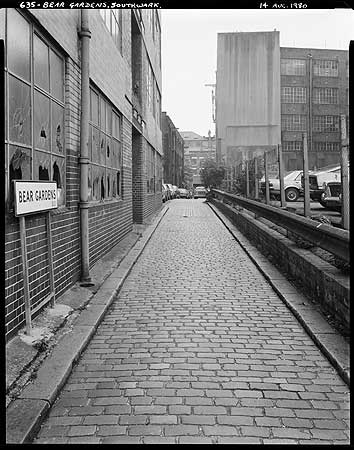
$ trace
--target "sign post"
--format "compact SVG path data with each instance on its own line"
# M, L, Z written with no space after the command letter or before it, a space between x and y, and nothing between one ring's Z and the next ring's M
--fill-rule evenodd
M32 327L31 322L31 312L30 297L29 286L28 279L29 281L28 270L28 263L27 256L26 239L25 216L21 216L19 219L20 227L21 249L22 262L23 272L24 298L25 308L26 332L27 335L30 335Z
M23 273L24 299L25 305L26 334L30 335L32 330L31 317L33 313L50 301L52 306L54 306L55 293L54 292L54 279L53 270L51 229L50 210L57 208L57 186L56 182L39 181L30 181L14 180L14 202L15 216L19 217L21 244L21 250ZM50 288L50 294L38 305L33 309L31 309L31 303L29 285L29 272L26 241L26 232L25 219L26 215L35 214L33 213L47 212L48 259Z

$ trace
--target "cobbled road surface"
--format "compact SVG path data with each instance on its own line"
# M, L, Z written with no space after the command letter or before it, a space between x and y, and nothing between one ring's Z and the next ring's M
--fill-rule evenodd
M202 199L180 200L170 202L169 209L124 284L119 294L75 368L33 443L221 443L246 443L349 444L349 395L348 388L235 240Z

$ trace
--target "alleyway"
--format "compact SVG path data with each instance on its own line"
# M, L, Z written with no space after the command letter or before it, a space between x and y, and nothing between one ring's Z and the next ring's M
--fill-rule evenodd
M33 443L289 443L311 444L315 443L342 444L349 442L349 389L242 249L204 201L200 200L172 200L166 214L124 284L118 296L74 370Z

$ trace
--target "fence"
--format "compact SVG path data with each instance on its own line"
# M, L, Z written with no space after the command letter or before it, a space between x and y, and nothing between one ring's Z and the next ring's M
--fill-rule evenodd
M347 263L350 261L349 242L349 231L338 229L326 224L315 221L305 217L299 216L272 206L266 205L257 201L245 198L219 190L213 189L212 191L215 198L224 202L244 208L255 213L258 217L262 217L284 228L312 244L321 248L338 257Z
M274 178L279 180L280 189L279 191L280 207L286 207L286 186L284 186L284 171L282 157L282 151L281 144L259 154L243 159L234 165L225 168L225 178L221 187L226 191L233 194L240 194L248 198L258 200L262 197L268 206L271 200L269 179ZM345 120L342 120L342 140L340 160L337 164L341 166L342 194L342 227L347 230L350 228L349 217L349 209L350 205L349 196L349 146ZM299 190L303 196L304 206L304 216L309 217L311 213L310 204L309 172L308 167L307 133L303 133L303 183Z

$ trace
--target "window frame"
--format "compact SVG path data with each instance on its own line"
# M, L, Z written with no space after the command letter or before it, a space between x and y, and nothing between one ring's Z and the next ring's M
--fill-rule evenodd
M281 71L281 75L296 76L306 76L306 59L296 58L281 58L281 65L280 69ZM303 68L303 70L295 70L298 68ZM292 68L291 63L294 63L294 66ZM300 62L304 64L295 64Z
M340 132L340 117L336 115L314 115L313 117L313 121L312 128L313 132Z
M303 146L302 141L283 141L282 146L282 151L287 152L302 152L303 150Z
M66 131L66 98L65 87L66 57L41 30L38 26L17 9L13 9L11 13L19 14L26 23L27 31L29 38L28 54L29 66L29 79L27 80L10 68L8 51L5 52L5 66L4 70L5 84L5 168L5 197L6 211L13 212L13 194L12 181L18 179L33 181L45 180L58 182L58 209L66 208L66 194L67 190L66 169L67 164L65 135ZM30 135L27 142L20 142L11 136L10 123L10 83L14 79L29 90L29 106L28 110ZM35 139L35 123L35 99L41 97L47 100L48 107L48 126L47 132L43 131L43 136L47 140L47 148L39 147ZM35 81L35 53L34 48L35 38L45 45L47 52L48 76L48 88L43 88ZM24 166L20 165L21 173L26 170L30 175L19 178L11 175L12 158L11 154L12 148L16 148L23 159L30 159L29 163ZM54 69L52 69L52 54L59 58L61 65L61 75L62 87L59 99L52 80ZM58 147L57 151L54 142L55 135L54 131L53 114L55 106L62 109L59 118L62 129L57 127L60 139L56 136L55 142ZM47 178L41 178L40 169L35 163L42 158L46 158L50 165L41 174ZM9 25L8 10L4 7L5 19L5 34L6 50L8 47L8 31Z
M339 142L321 141L314 141L313 144L313 150L316 152L337 153L341 152L340 151L340 144Z
M146 178L146 191L148 195L152 195L156 193L156 174L156 150L149 144L147 144L145 155Z
M338 60L319 59L315 59L313 62L313 75L317 77L338 77L339 75L339 64ZM325 67L328 66L330 67Z
M124 200L122 191L123 183L123 116L120 112L97 87L90 83L90 107L89 130L89 154L90 158L89 171L89 202L95 204L99 202L116 201ZM98 122L94 123L92 115L92 93L98 97ZM114 164L113 156L107 163L107 159L114 155L114 143L116 143L119 154L118 168ZM115 135L114 126L114 117L117 116L117 123L120 130ZM101 155L102 142L104 142L104 162ZM100 179L97 185L95 174L101 172ZM104 194L102 197L102 172L104 176L103 188ZM94 132L98 138L94 146ZM107 117L111 118L109 124ZM102 113L104 108L104 120ZM98 192L96 196L96 184Z
M120 9L99 9L99 13L104 24L106 28L110 34L116 47L119 51L122 56L123 29L123 25L122 10ZM113 32L113 24L117 25L118 34ZM108 16L109 18L109 26L108 23Z
M282 86L281 89L281 103L289 103L306 104L307 100L307 91L306 87L302 86Z
M284 131L289 131L294 132L292 131L306 132L308 127L307 120L307 116L304 114L283 114L281 117L281 129ZM295 120L297 118L300 120ZM302 127L300 126L305 125ZM289 126L290 123L290 128Z
M314 104L339 104L339 89L334 87L314 87L313 90L313 99L312 99Z

